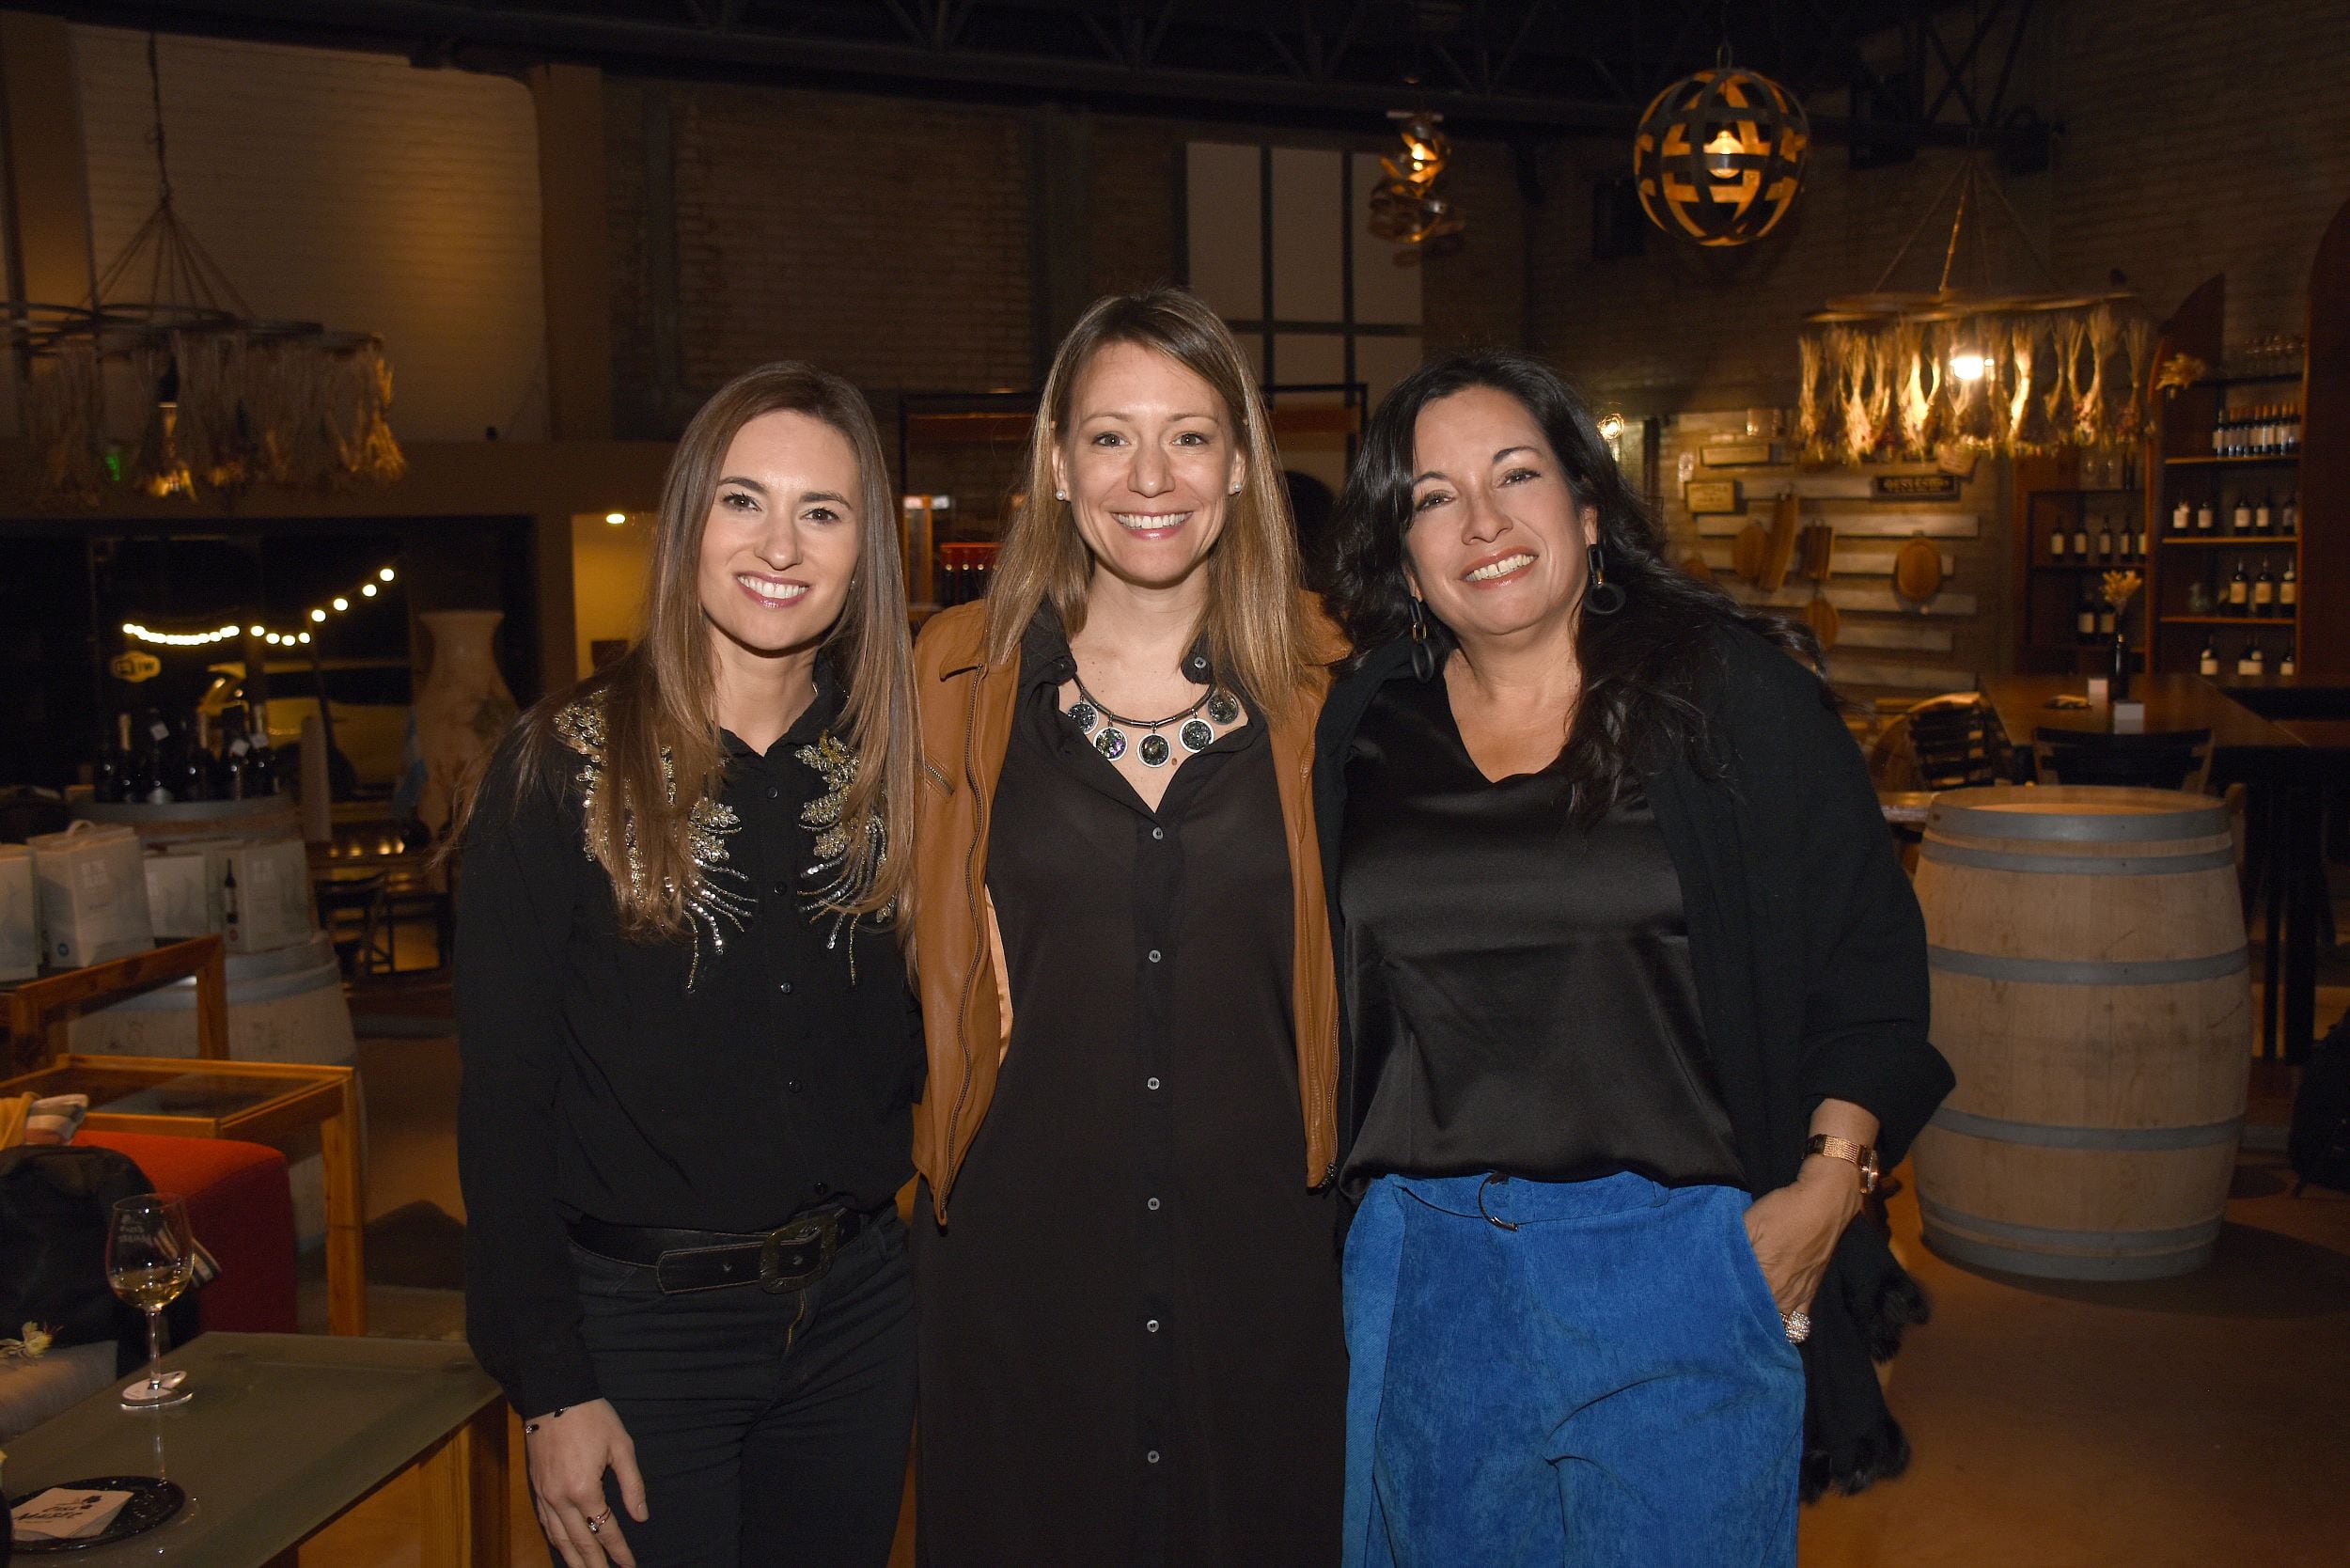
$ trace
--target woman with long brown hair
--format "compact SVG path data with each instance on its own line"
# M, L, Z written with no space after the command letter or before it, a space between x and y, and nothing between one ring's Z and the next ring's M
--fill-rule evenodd
M502 748L462 828L456 976L464 1079L460 1109L469 1341L524 1419L535 1507L558 1560L573 1567L781 1562L868 1568L885 1560L898 1510L913 1405L912 1292L894 1195L908 1176L909 1107L923 1074L915 1010L888 922L910 880L915 753L907 631L891 494L870 411L845 381L785 362L748 372L716 393L685 430L666 479L646 590L643 635L616 664L535 706Z
M1026 494L1005 538L989 599L937 616L916 649L925 780L912 949L932 1063L915 1140L923 1184L915 1228L920 1332L919 1529L931 1568L1022 1563L1315 1564L1336 1560L1343 1375L1333 1237L1335 990L1308 785L1329 630L1298 591L1295 549L1265 411L1245 359L1215 316L1188 293L1161 290L1098 301L1058 351L1034 430Z

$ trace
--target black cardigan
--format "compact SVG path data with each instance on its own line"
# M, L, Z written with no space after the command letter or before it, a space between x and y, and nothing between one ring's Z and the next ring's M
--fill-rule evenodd
M1948 1063L1928 1041L1929 987L1923 918L1886 829L1863 760L1817 678L1750 631L1728 625L1713 635L1715 661L1700 702L1707 720L1705 762L1678 759L1645 783L1681 883L1707 1041L1742 1162L1759 1194L1796 1178L1814 1106L1826 1097L1852 1101L1879 1117L1878 1152L1890 1170L1955 1082ZM1924 1320L1923 1295L1893 1259L1884 1232L1864 1218L1841 1237L1812 1309L1813 1335L1802 1347L1808 1384L1803 1493L1808 1500L1833 1484L1851 1492L1906 1467L1908 1445L1885 1403L1871 1360L1890 1357L1904 1325ZM1344 766L1356 727L1380 685L1411 676L1408 642L1375 650L1331 690L1319 725L1314 791L1333 933L1343 931L1336 881L1345 806ZM1377 1082L1376 1064L1357 1061L1341 1021L1340 1161L1362 1120L1357 1088Z

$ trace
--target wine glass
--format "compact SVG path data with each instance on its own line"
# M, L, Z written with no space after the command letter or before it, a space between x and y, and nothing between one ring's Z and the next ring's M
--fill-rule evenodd
M141 1309L146 1315L149 1357L147 1378L123 1389L120 1400L127 1408L147 1409L184 1403L192 1394L183 1385L185 1372L161 1373L161 1310L186 1289L194 1273L195 1251L183 1200L171 1194L153 1193L117 1200L112 1209L106 1244L106 1265L110 1285L119 1298Z

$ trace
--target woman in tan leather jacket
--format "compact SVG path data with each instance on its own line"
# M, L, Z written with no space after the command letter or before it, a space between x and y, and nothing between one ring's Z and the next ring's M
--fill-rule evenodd
M1344 1372L1329 1192L1335 1152L1336 996L1310 792L1313 733L1332 633L1303 594L1277 457L1247 364L1216 317L1188 293L1162 290L1098 301L1058 353L1034 431L1026 499L1012 521L987 601L941 613L918 639L916 677L924 761L911 951L925 1014L931 1073L914 1135L923 1194L915 1224L920 1331L919 1509L923 1559L934 1568L1013 1563L1324 1564L1337 1560Z

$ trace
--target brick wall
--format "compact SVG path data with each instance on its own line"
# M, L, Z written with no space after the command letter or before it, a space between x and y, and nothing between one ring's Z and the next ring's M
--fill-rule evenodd
M479 439L487 426L525 440L545 434L544 340L535 114L526 89L511 80L462 72L416 71L400 57L165 35L160 39L160 74L176 210L256 314L381 333L395 372L394 429L407 440ZM86 149L92 237L101 268L123 248L157 201L145 34L77 25L72 32Z

